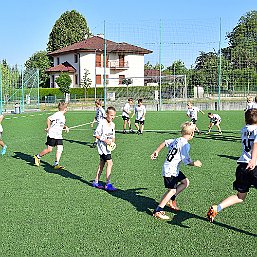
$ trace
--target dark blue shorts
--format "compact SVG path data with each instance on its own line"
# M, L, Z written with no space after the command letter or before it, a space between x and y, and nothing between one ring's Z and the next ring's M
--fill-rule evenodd
M164 178L164 182L165 188L174 189L176 189L177 186L179 182L180 182L185 179L186 179L186 176L181 172L180 171L177 177L173 176L169 177L162 177Z

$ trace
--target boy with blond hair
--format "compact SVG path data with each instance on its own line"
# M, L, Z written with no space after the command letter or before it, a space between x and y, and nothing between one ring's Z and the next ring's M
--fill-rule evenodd
M60 110L47 118L47 127L45 130L47 133L47 140L45 144L48 147L38 154L34 156L34 162L36 166L40 166L40 161L43 156L51 152L52 152L53 147L57 146L56 157L53 167L55 168L53 169L64 169L64 167L60 165L59 164L63 149L63 142L62 131L64 130L69 133L69 129L65 124L66 120L64 115L67 111L67 103L61 101L58 105L58 110Z
M153 216L157 218L165 220L169 219L169 215L168 217L163 210L166 204L172 209L178 211L179 209L176 204L176 196L189 186L189 181L186 177L180 170L180 165L182 161L186 165L201 167L202 163L198 160L192 161L189 155L190 147L189 141L194 137L195 125L191 122L186 122L181 125L181 137L174 139L165 140L164 142L160 144L158 148L152 153L151 158L153 160L157 158L161 150L166 146L168 149L168 153L163 165L162 170L162 175L164 179L164 184L167 189L166 193L162 197L161 201L157 207L153 212Z
M4 115L0 114L0 146L2 147L1 154L1 155L5 155L7 149L7 145L3 142L2 137L3 132L3 128L1 124L4 118Z
M189 101L187 104L187 115L191 120L192 123L196 125L198 116L198 112L201 112L203 114L205 113L199 108L195 106L193 106L192 102ZM197 126L195 128L197 133L200 134L201 134L201 133Z
M117 189L111 184L110 180L113 163L112 159L111 152L108 146L115 142L115 125L113 121L115 117L116 111L114 107L108 107L107 110L106 114L106 118L102 119L99 123L94 133L94 136L97 140L97 146L100 159L96 174L95 180L93 181L92 186L99 189L104 189L104 187L106 191L114 191ZM100 178L101 175L105 165L106 163L106 183L105 187L99 182Z

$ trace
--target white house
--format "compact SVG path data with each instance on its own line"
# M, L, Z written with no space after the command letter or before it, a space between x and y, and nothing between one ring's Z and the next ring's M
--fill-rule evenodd
M89 72L88 75L92 82L91 87L100 87L104 85L104 74L106 74L106 86L120 86L125 78L132 78L132 85L137 86L144 86L144 55L152 53L152 51L126 43L117 43L109 40L105 40L102 36L93 36L85 40L68 46L49 53L48 55L53 57L54 61L54 66L48 69L47 72L50 76L50 87L58 87L54 80L60 75L61 72L68 72L72 80L71 87L80 87L80 83L82 80L86 70ZM106 65L104 65L104 59L106 59Z

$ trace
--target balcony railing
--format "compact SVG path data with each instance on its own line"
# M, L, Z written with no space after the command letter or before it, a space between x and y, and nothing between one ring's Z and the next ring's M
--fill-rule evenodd
M110 69L127 69L129 68L128 63L127 61L109 61L109 65Z

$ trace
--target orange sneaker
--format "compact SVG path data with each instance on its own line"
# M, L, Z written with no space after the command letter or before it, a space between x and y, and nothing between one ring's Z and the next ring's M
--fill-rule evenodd
M214 206L211 206L207 214L207 216L208 220L212 223L214 220L214 219L218 213L217 209L217 205L212 205Z
M170 207L172 210L178 211L181 210L177 207L176 200L171 201L173 200L171 200L167 202L169 203L165 204Z
M160 219L165 220L171 219L170 218L170 217L166 215L164 211L161 211L153 213L153 216Z

